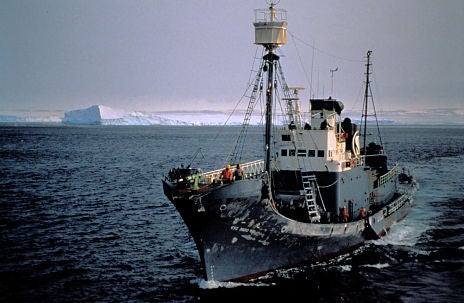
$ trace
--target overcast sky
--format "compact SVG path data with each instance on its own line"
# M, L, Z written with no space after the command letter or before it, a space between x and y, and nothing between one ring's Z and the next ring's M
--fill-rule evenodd
M102 104L110 107L145 111L230 109L235 106L247 86L256 49L254 42L254 9L267 7L265 0L199 0L195 1L163 0L0 0L0 113L44 111L64 111ZM278 51L288 84L307 88L300 94L305 100L311 96L326 97L331 94L331 69L339 68L333 75L333 96L345 102L345 108L356 110L361 107L366 51L372 49L373 77L372 87L376 103L381 110L403 110L421 113L452 113L453 119L464 121L464 0L392 0L386 1L364 0L281 0L277 8L287 9L287 44Z

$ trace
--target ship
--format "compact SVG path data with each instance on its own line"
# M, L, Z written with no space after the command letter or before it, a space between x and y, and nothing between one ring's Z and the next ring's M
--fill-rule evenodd
M250 281L273 271L316 263L351 252L371 240L379 239L388 233L392 225L406 217L412 208L417 184L412 175L397 163L389 163L380 134L380 124L375 113L375 124L368 106L373 101L370 85L372 51L366 53L365 91L359 126L348 117L343 117L344 102L331 97L318 99L310 98L307 112L303 111L299 99L300 87L288 87L276 50L286 43L287 12L271 2L267 8L255 10L255 44L263 50L251 88L248 106L233 151L228 154L223 166L207 171L193 166L172 168L161 178L164 194L172 203L186 225L199 253L203 276L206 281ZM254 127L250 122L259 99L264 101L261 156L246 162L239 155L244 148L247 130ZM379 135L370 143L372 127L379 129ZM239 173L230 178L230 173Z

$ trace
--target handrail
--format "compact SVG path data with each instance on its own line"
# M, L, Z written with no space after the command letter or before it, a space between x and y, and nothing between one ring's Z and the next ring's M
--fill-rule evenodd
M244 177L247 178L255 178L263 172L264 172L264 160L260 159L262 160L257 160L250 162L240 164L241 167L244 172ZM204 183L209 184L213 184L214 180L219 179L220 176L223 169L219 169L215 170L202 173L201 177L204 181Z
M408 195L404 194L401 197L392 203L387 205L386 206L383 211L384 218L385 217L389 216L394 213L406 203L409 199Z
M396 176L398 167L398 164L394 164L396 165L387 173L379 177L378 182L378 186L380 186L387 183L388 182Z

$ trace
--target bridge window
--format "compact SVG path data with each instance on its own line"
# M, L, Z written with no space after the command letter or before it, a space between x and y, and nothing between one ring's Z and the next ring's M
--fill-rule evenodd
M308 152L308 157L315 157L315 150L310 149Z
M317 155L319 157L324 157L324 150L318 150Z
M287 149L282 149L281 152L281 156L287 156Z
M303 157L307 156L306 155L306 150L302 149L298 149L298 156Z
M296 150L294 149L290 149L289 152L289 156L295 156L296 154Z
M289 134L282 134L282 141L291 141L291 138Z

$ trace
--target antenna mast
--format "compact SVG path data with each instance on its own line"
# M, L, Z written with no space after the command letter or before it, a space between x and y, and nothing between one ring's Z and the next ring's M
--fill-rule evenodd
M337 71L338 71L338 67L334 69L330 69L331 77L331 95L333 98L333 73Z
M372 51L370 50L367 51L366 76L365 93L364 95L363 110L361 121L363 128L363 154L366 155L366 144L367 138L366 140L367 132L367 117L370 116L374 116L376 123L378 135L380 142L380 146L383 146L381 137L380 130L377 118L376 111L372 95L370 84L370 65L371 67L370 58ZM367 106L368 108L368 100L370 96L372 100L373 113L372 115L368 115Z

